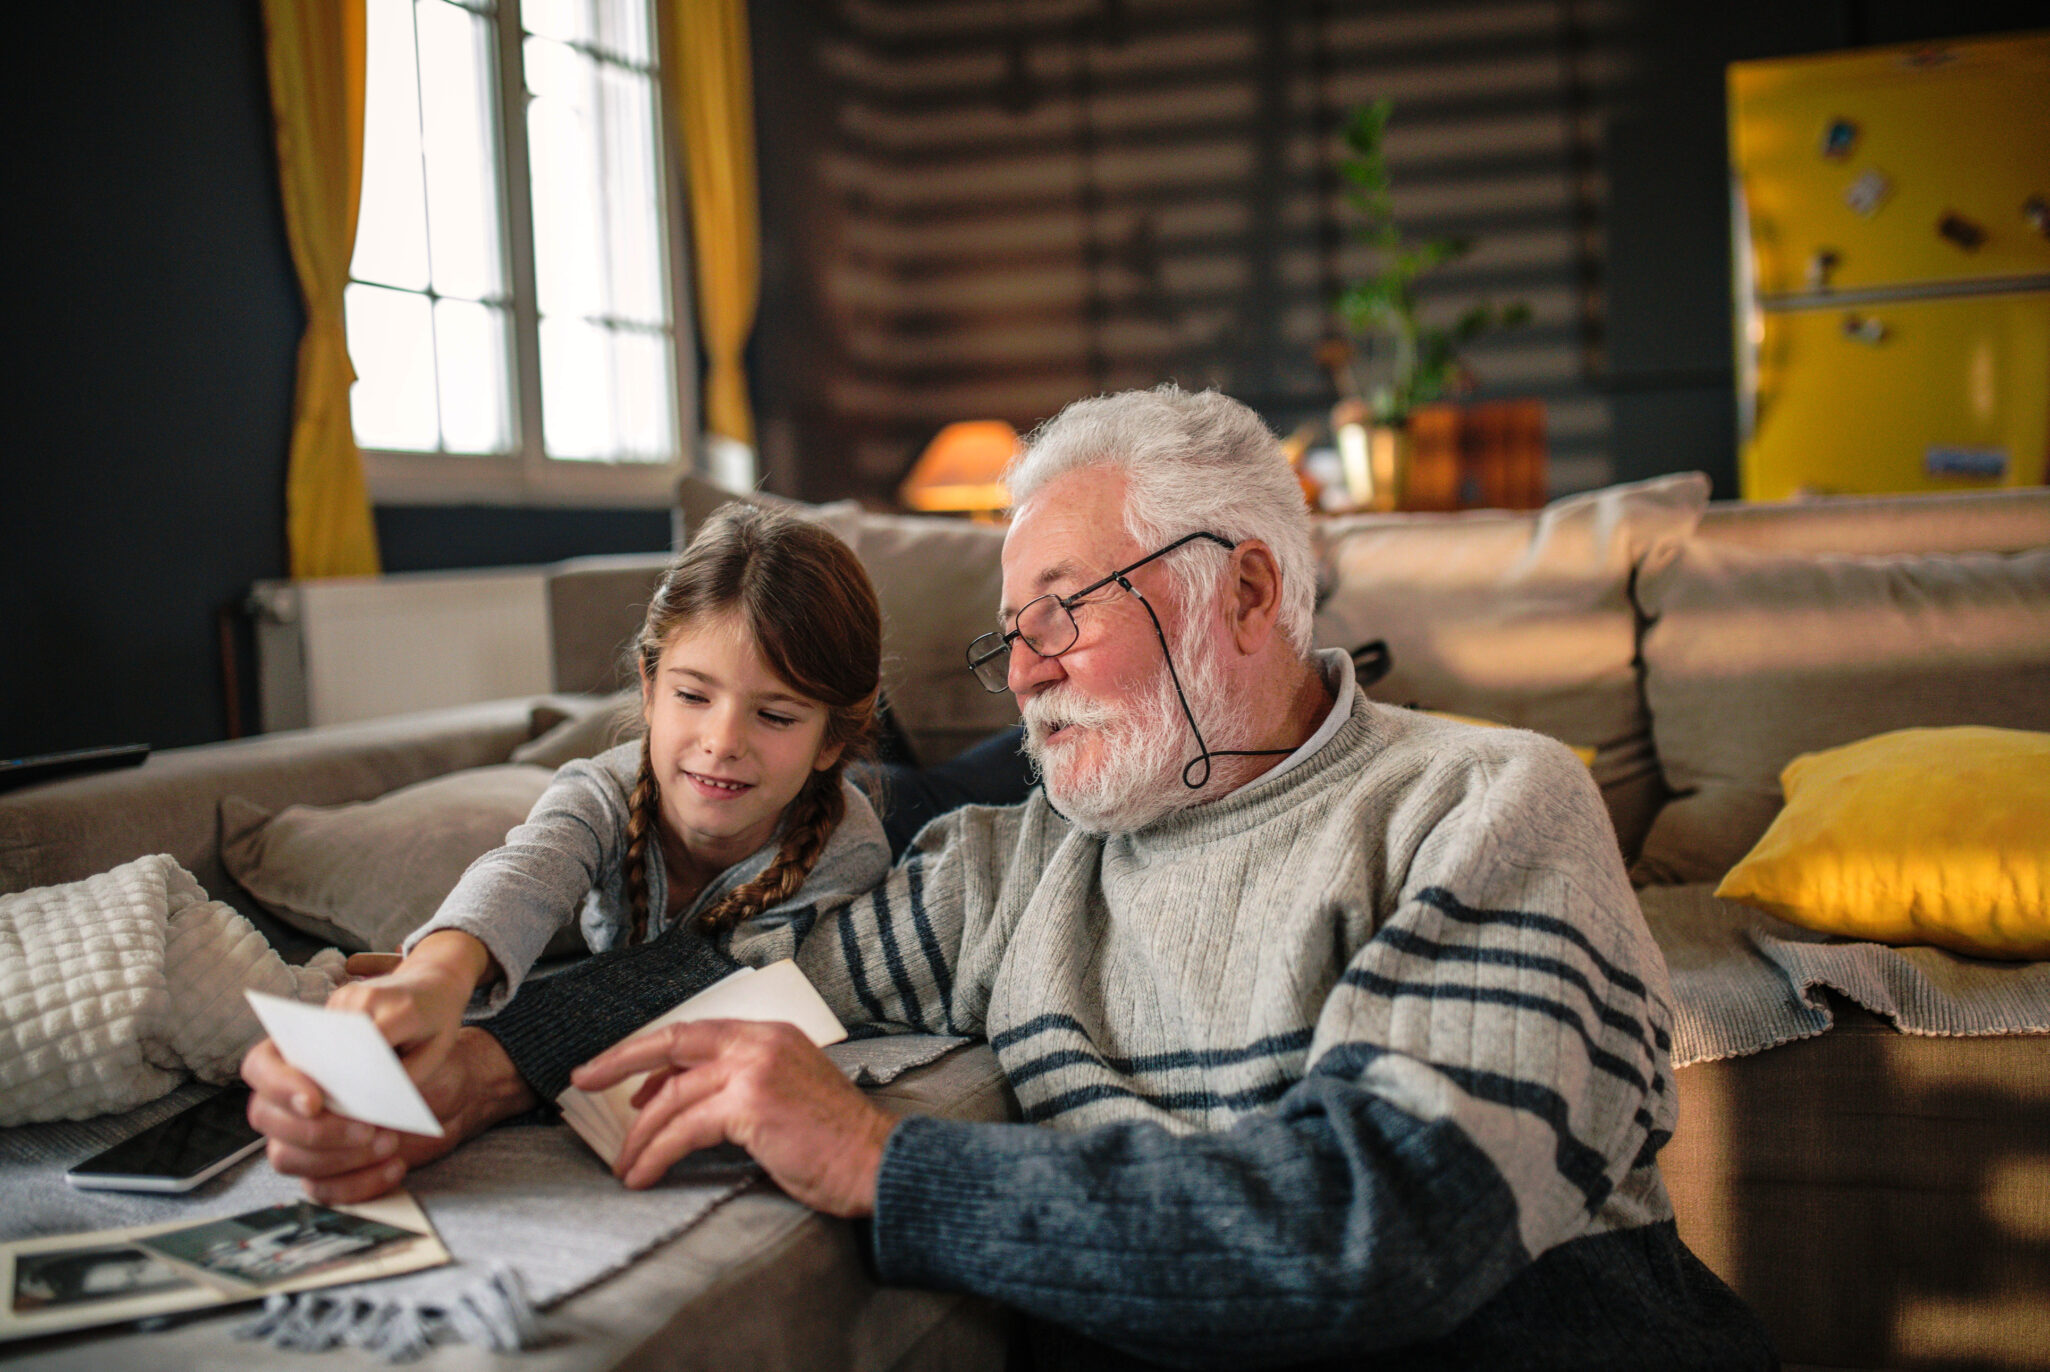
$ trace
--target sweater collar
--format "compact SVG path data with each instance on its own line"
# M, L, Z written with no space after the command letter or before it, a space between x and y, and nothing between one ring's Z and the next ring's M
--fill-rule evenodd
M1309 758L1327 744L1349 717L1357 685L1351 656L1339 648L1326 648L1313 653L1311 660L1317 667L1327 687L1334 694L1334 704L1316 731L1297 749L1276 766L1248 784L1258 784L1276 779Z

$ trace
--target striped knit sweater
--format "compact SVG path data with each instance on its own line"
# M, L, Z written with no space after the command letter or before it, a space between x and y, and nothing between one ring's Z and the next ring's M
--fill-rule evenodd
M1073 831L1039 793L1016 808L969 808L935 821L879 890L732 953L751 964L788 950L849 1024L987 1037L1029 1121L1052 1129L911 1118L892 1132L879 1179L872 1252L884 1281L976 1290L1062 1328L1064 1363L1124 1353L1186 1365L1278 1365L1400 1349L1399 1367L1769 1367L1763 1331L1678 1241L1654 1157L1676 1124L1665 971L1632 897L1595 787L1566 749L1528 733L1471 729L1358 699L1331 742L1287 772L1129 835ZM669 939L608 972L599 960L519 996L494 1030L544 1097L574 1063L610 1040L563 1032L578 1003L647 1018L719 970L711 950Z

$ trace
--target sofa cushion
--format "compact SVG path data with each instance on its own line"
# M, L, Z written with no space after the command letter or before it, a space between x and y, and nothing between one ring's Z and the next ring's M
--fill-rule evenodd
M1796 757L1780 775L1786 804L1759 842L1725 878L1715 893L1816 931L1893 944L1929 944L1984 958L2050 959L2050 733L1961 727L1895 731L1840 748Z
M1697 538L1788 552L1884 555L1911 553L2014 552L2050 545L2050 488L2017 488L2004 490L1831 497L1774 502L1714 502L1704 511Z
M508 831L523 821L553 775L548 767L507 764L464 770L396 790L374 800L330 807L292 805L276 813L234 795L221 800L222 860L230 874L277 918L350 951L396 951L405 937L432 916L471 861L503 843ZM573 921L558 940L581 948Z
M633 683L633 673L626 650L642 626L653 589L674 559L669 553L575 558L551 566L546 583L553 689L559 692L603 694Z
M873 514L845 505L821 509L821 518L856 551L875 587L884 616L883 682L893 713L910 737L921 765L941 763L989 734L1019 722L1015 703L1008 694L988 694L967 669L965 652L969 641L995 627L1001 597L1003 526L935 516Z
M1662 795L1635 666L1636 620L1629 589L1639 567L1668 560L1693 529L1707 500L1707 478L1691 473L1564 498L1535 513L1488 511L1446 515L1362 515L1336 518L1320 525L1330 588L1314 623L1317 644L1350 649L1376 638L1388 641L1393 670L1369 692L1378 699L1500 721L1598 751L1593 767L1626 854L1633 851Z
M509 760L513 763L555 768L569 761L591 757L645 731L638 709L638 693L630 688L596 699L589 708L563 718L537 737L513 750Z
M2050 728L2050 548L2021 553L1860 557L1785 553L1696 539L1639 582L1639 601L1651 622L1643 637L1644 680L1659 762L1676 797L1658 813L1632 875L1641 884L1717 881L1758 842L1781 807L1780 772L1793 758L1901 728L1976 725L2035 730Z

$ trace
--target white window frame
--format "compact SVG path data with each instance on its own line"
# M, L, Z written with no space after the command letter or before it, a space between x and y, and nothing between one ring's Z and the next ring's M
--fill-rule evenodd
M685 194L669 149L672 129L666 83L657 79L655 145L663 192L665 263L669 286L678 450L666 462L615 462L550 458L546 453L543 432L533 212L529 172L520 0L495 0L498 162L500 167L502 244L512 294L508 307L515 448L508 454L473 455L362 448L364 475L373 505L487 504L562 507L666 508L674 502L677 478L693 466L691 448L697 429L696 341L691 303ZM661 4L651 0L658 66L663 57ZM478 5L450 0L481 14Z

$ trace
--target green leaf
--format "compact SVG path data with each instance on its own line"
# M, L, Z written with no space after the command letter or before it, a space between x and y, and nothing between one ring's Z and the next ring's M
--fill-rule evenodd
M1463 344L1470 341L1485 331L1490 325L1493 312L1490 305L1480 304L1469 308L1460 315L1450 330L1450 343Z
M1472 248L1470 241L1462 237L1450 236L1427 240L1418 246L1424 270L1428 270L1465 256Z

